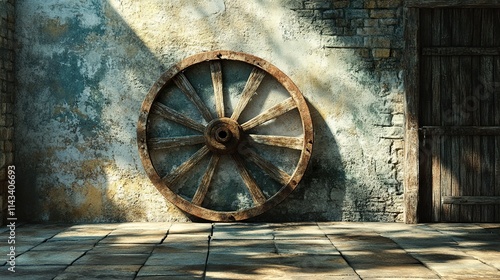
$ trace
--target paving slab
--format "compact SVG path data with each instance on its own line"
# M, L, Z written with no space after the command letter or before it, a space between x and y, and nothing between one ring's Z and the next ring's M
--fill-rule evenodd
M325 237L325 234L316 223L286 223L282 224L273 224L271 225L275 239L312 239Z
M279 239L275 240L275 245L279 254L304 254L327 255L340 255L340 253L326 236L315 239Z
M189 252L187 251L182 253L154 253L149 257L145 263L146 266L178 266L187 264L198 265L203 267L205 264L207 253L205 252Z
M172 226L172 222L126 222L124 223L118 223L116 229L125 229L140 230L138 231L145 230L151 230L156 231L154 230L163 231L168 231L168 229Z
M86 254L100 254L104 255L111 254L149 254L156 248L155 244L132 244L122 243L118 244L108 243L99 243L89 250Z
M96 242L86 242L81 240L79 241L55 241L49 240L44 242L43 242L36 245L31 248L31 251L49 251L53 252L66 251L88 251L94 248Z
M440 279L440 277L435 273L431 270L424 266L420 264L405 264L387 265L365 264L361 264L354 267L355 271L362 279L379 278L391 278L395 277L406 278L406 279L411 278Z
M28 280L43 280L52 279L63 272L66 268L66 266L56 265L34 265L30 266L16 267L15 271L14 273L9 271L4 267L0 267L1 271L0 272L0 279L5 280L25 279Z
M168 236L171 237L178 235L185 236L189 237L189 238L197 236L205 237L211 235L212 233L212 229L213 225L210 223L175 223L169 228L168 232Z
M217 223L213 225L213 233L211 238L215 240L220 239L247 239L251 240L260 239L274 239L273 230L268 224L245 224L239 223L229 224Z
M22 225L24 238L16 244L16 277L8 273L5 258L0 260L0 279L184 279L203 278L205 270L205 279L415 279L500 279L500 224L427 224L409 225L394 223L355 223L341 222L309 223L254 223L138 223L55 225ZM0 250L7 252L8 245L0 242Z
M230 240L224 239L226 240L211 240L210 245L210 254L241 255L246 255L265 254L276 253L277 249L274 240Z
M45 265L70 265L82 256L86 252L80 251L56 251L58 252L50 251L29 251L22 254L16 258L16 265L22 266Z
M330 255L281 255L281 263L285 266L283 271L290 275L297 276L302 275L321 276L357 276L357 274L342 256Z
M75 266L78 265L143 265L146 261L150 254L86 254L77 260L74 264Z
M204 272L205 266L204 264L189 264L185 264L173 265L146 265L141 268L136 277L143 278L148 277L163 276L164 280L168 275L170 279L175 275L175 278L180 277L202 277Z
M134 279L141 266L139 265L77 265L69 267L56 277L54 280L63 280L86 279Z
M168 229L160 230L147 230L127 228L125 229L121 228L115 230L111 232L98 243L109 243L142 244L140 243L149 244L159 244L165 239L167 235Z
M170 240L162 243L163 244L156 245L153 251L153 254L164 253L174 254L183 253L206 253L208 246L208 239L202 240L204 239L196 240L183 240L179 239L178 241L174 241Z

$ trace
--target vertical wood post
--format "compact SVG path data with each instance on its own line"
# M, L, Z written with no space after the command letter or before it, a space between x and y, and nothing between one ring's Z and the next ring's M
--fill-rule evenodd
M405 8L405 55L404 59L405 63L405 83L406 87L405 102L405 176L404 180L405 194L404 192L405 207L404 222L412 224L418 222L419 181L419 139L418 130L419 124L418 122L419 118L418 114L419 110L419 76L420 72L419 61L419 40L418 36L419 24L419 8Z

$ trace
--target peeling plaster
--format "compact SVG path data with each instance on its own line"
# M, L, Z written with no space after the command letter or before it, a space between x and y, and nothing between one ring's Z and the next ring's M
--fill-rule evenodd
M309 18L299 16L282 1L174 1L152 0L139 1L125 0L89 1L55 0L41 1L27 0L18 2L17 31L20 48L18 56L19 93L16 108L16 135L18 168L24 192L21 196L25 204L24 215L40 221L187 221L188 217L163 198L146 177L138 156L135 137L136 124L141 103L149 88L165 69L189 55L208 50L225 49L250 53L270 61L287 74L300 88L310 105L316 132L316 141L310 166L299 188L284 202L261 218L268 220L363 220L357 213L362 205L383 220L389 206L397 208L402 195L398 185L389 187L376 169L384 167L390 172L397 172L397 165L388 165L387 158L391 157L391 143L380 140L385 129L375 125L383 110L392 111L403 86L398 71L389 71L380 76L360 66L363 60L354 48L325 48L323 36ZM243 205L248 202L248 196L237 194L234 203ZM282 131L287 131L286 122L281 120ZM221 178L232 185L231 178ZM393 96L394 102L386 101Z

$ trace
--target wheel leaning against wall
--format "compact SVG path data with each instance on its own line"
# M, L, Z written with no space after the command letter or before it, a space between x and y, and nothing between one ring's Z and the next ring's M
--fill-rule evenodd
M245 53L229 51L213 51L194 55L185 59L168 70L154 84L143 101L137 128L137 140L141 159L147 175L158 190L172 203L187 213L211 221L239 221L260 215L285 199L297 186L304 174L311 156L313 141L313 128L309 109L303 96L295 84L280 70L265 60ZM279 149L279 156L269 156L268 149ZM257 95L266 96L259 102L255 101ZM270 96L276 92L280 93L276 99ZM295 131L296 135L286 135L288 131ZM188 155L183 157L176 156L182 152ZM239 183L244 187L239 189L235 187ZM257 107L251 111L252 103ZM273 133L273 127L280 132Z

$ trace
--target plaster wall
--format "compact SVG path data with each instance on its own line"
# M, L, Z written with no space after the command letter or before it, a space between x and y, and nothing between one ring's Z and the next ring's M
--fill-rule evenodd
M187 221L188 217L164 199L147 178L139 159L135 136L140 106L148 90L163 71L187 56L205 51L224 49L245 52L258 56L276 65L294 81L308 100L313 118L316 140L310 165L298 188L282 203L254 221L322 221L337 220L360 221L401 221L403 212L402 165L403 88L400 62L402 34L401 1L299 1L149 0L137 1L127 0L85 1L63 0L26 0L17 2L16 36L19 46L17 64L18 94L15 108L16 130L16 164L20 197L19 205L25 218L38 221L96 222L119 221Z

